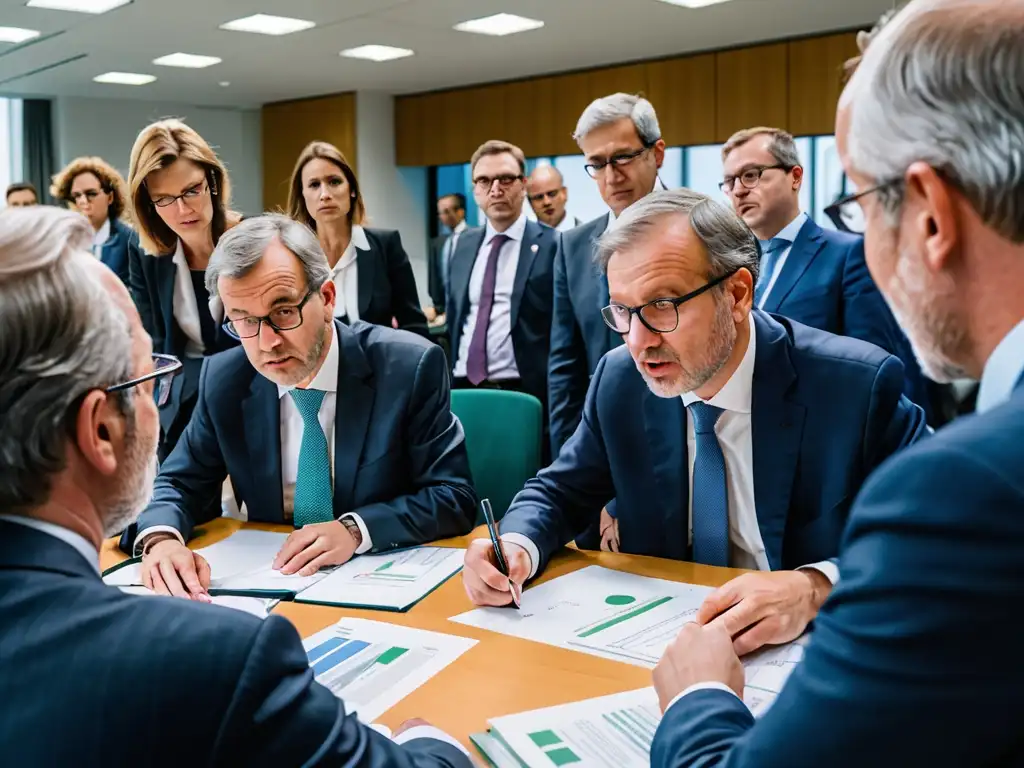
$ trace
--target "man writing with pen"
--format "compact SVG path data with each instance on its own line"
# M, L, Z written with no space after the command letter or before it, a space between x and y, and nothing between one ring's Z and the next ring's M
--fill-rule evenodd
M709 596L698 614L698 622L723 621L739 654L793 639L803 632L839 578L834 559L852 500L870 472L893 453L925 434L924 413L902 395L903 369L900 360L867 342L834 336L751 308L759 262L755 237L732 211L704 196L684 189L653 193L626 210L599 242L596 258L608 281L611 304L602 311L606 324L624 337L625 345L605 355L592 378L581 423L556 460L520 491L501 524L501 543L509 576L499 574L491 541L474 541L467 552L463 579L469 597L478 605L506 605L511 601L509 580L521 585L542 571L553 554L596 520L607 501L617 499L620 552L755 570L728 583Z

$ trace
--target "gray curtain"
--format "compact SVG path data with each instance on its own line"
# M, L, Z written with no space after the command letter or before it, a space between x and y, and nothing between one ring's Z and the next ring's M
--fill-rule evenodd
M22 111L23 127L23 180L31 182L39 192L39 202L52 204L60 202L50 199L49 190L53 175L56 173L51 101L46 99L25 99L23 103Z

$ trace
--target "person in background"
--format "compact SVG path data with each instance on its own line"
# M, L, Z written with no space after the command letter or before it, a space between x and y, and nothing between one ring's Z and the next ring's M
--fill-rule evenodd
M128 199L127 185L119 172L100 157L81 157L73 160L54 177L50 192L53 198L67 202L69 206L87 217L94 228L93 253L117 275L125 284L129 285L129 244L135 238L134 231L121 220L127 209Z
M1024 47L1024 1L979 4L976 0L915 0L903 8L871 41L838 103L836 138L841 161L857 191L840 205L861 207L866 225L865 254L872 276L907 333L926 374L941 383L965 376L981 380L977 414L959 419L890 460L872 476L854 502L840 554L840 582L819 613L803 658L768 711L756 721L742 702L743 669L721 627L686 625L653 674L664 714L652 747L652 767L725 766L732 768L1018 766L1024 764L1018 697L1024 678L1016 613L1006 609L1024 601L1024 439L1024 229Z
M317 234L331 269L331 278L337 287L336 314L344 322L362 321L407 330L430 339L426 319L420 307L414 275L398 231L364 228L365 208L355 172L339 149L326 142L313 141L301 152L292 174L287 211L292 219L306 225Z
M33 206L38 204L38 195L35 186L28 182L18 182L9 185L6 190L5 197L6 205L12 208Z
M157 352L180 358L185 366L163 403L159 403L162 434L159 451L161 461L172 451L189 420L196 401L200 370L205 357L237 346L238 342L222 329L223 309L220 303L211 300L205 284L205 269L220 237L242 217L230 209L230 182L225 168L208 143L196 131L179 120L171 119L153 123L140 132L132 149L128 181L132 215L139 237L139 245L129 248L130 289L143 322Z
M458 192L440 197L437 202L438 217L441 223L449 232L438 235L431 243L430 258L428 265L428 277L429 293L434 306L424 309L429 322L438 325L445 323L445 307L448 273L451 257L460 234L467 229L465 196Z
M580 224L579 220L567 213L566 208L568 193L561 173L553 165L542 165L535 168L527 180L528 198L538 221L561 232L569 231Z
M471 768L471 759L452 737L419 721L408 721L391 741L360 722L331 691L315 682L295 625L275 614L261 620L244 612L194 602L126 594L103 583L99 571L101 541L129 524L151 493L159 422L153 394L177 367L177 361L156 355L125 286L90 253L94 231L82 216L53 206L0 213L0 456L0 614L3 618L0 676L6 689L31 695L17 706L6 705L0 723L0 751L5 765L98 767L210 765L281 766L313 765L358 768Z

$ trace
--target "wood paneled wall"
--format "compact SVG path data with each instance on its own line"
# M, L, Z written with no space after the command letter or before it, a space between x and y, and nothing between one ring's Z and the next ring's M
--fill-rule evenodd
M582 110L594 99L617 91L646 94L657 110L664 138L669 147L723 142L736 130L756 125L778 126L798 135L832 134L834 127L834 115L841 87L842 64L857 52L855 33L850 32L730 50L461 89L397 97L395 108L397 164L411 167L465 163L480 143L496 137L516 143L529 157L574 154L579 151L571 136Z
M263 192L264 210L286 209L291 172L301 151L312 140L328 141L338 147L355 169L356 167L356 101L354 93L344 93L330 96L264 105L261 111L262 133Z

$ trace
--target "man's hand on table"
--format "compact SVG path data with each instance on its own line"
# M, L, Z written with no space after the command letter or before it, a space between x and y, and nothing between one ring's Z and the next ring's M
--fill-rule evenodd
M732 639L724 625L712 623L704 626L694 623L687 623L668 647L653 673L653 682L659 698L659 703L663 713L676 697L691 686L698 683L715 682L725 684L742 699L744 684L744 672L742 664L733 647Z
M193 552L171 534L155 533L144 542L144 554L141 567L143 585L157 593L209 603L211 599L208 593L211 576L209 565L203 557Z
M273 568L286 575L312 576L322 567L344 564L352 558L362 541L358 528L349 529L342 521L333 521L306 525L290 534L273 563Z
M477 606L503 606L512 602L509 578L519 587L529 578L532 564L527 550L516 544L506 541L502 541L503 552L509 565L510 573L508 577L501 574L497 567L493 546L490 539L477 539L469 543L464 561L463 576L464 587L469 598Z

